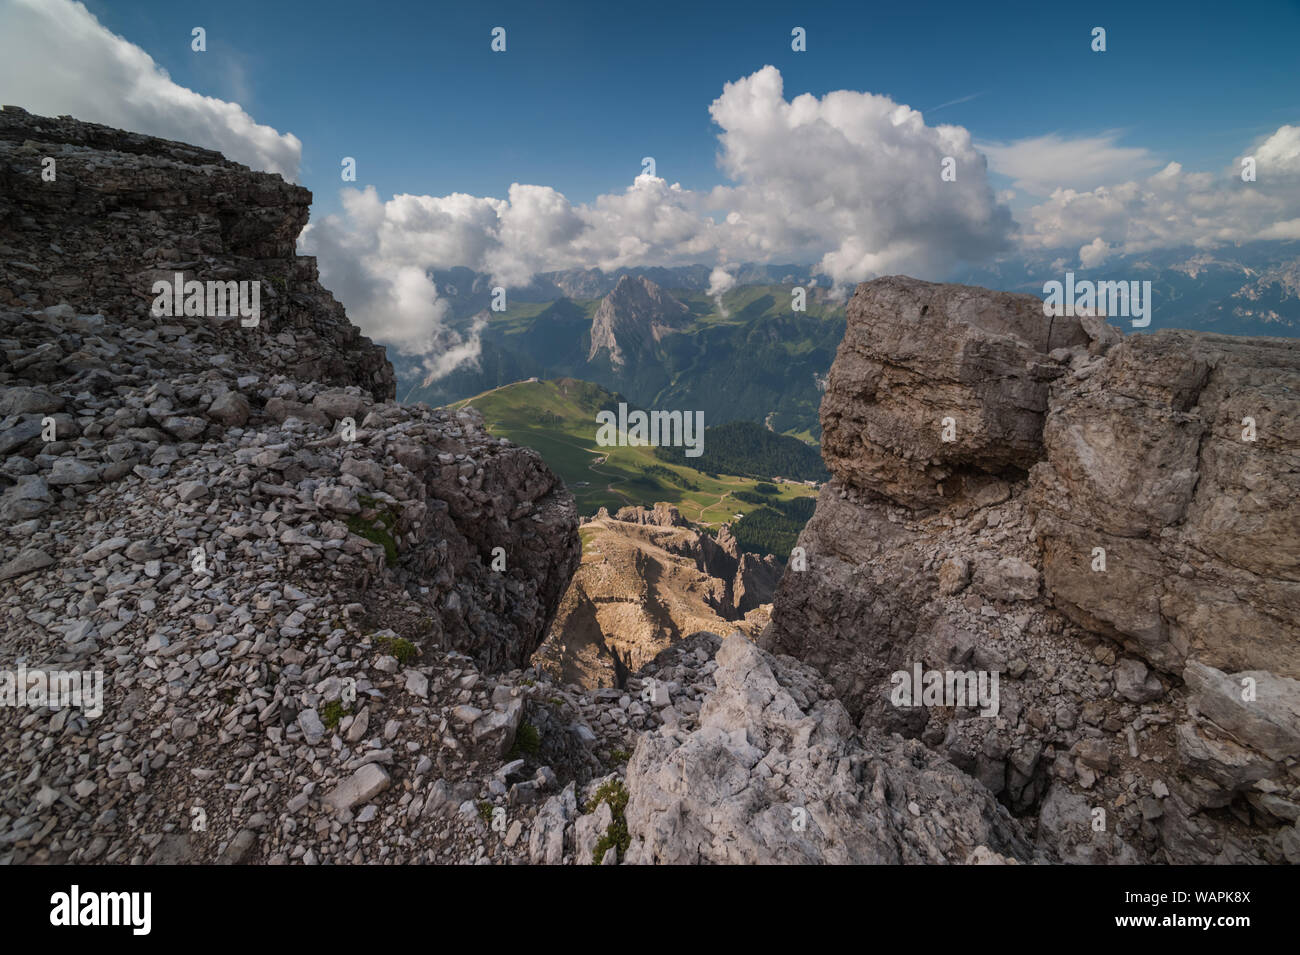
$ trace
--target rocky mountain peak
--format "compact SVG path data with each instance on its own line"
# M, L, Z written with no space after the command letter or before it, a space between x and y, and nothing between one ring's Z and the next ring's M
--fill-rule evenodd
M686 306L644 276L622 275L610 293L603 298L593 318L589 361L602 351L607 352L612 365L622 367L635 355L649 350L666 335L681 327L691 313Z

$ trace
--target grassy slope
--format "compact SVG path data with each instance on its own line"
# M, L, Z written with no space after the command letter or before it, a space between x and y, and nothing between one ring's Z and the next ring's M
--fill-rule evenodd
M661 500L678 505L686 518L701 524L716 525L757 508L728 495L737 490L752 490L757 481L724 475L715 480L689 468L667 464L655 458L651 447L601 447L596 444L595 411L617 397L601 390L603 401L591 401L593 386L566 379L559 381L519 382L452 404L453 409L471 405L482 413L491 433L537 450L575 495L580 514L591 515L602 505L613 510L629 504L650 505ZM663 466L700 488L689 491L665 479L643 473L642 466ZM780 499L814 496L815 490L798 484L781 485Z

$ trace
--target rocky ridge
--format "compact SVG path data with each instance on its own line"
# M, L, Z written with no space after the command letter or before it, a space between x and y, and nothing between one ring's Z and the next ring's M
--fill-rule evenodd
M534 453L490 437L475 414L392 404L392 369L315 280L315 263L293 253L311 195L191 146L6 108L0 122L0 474L0 673L19 667L103 672L104 708L30 706L8 715L0 739L0 862L548 863L839 861L972 863L1290 857L1294 782L1289 687L1265 641L1246 641L1229 666L1250 665L1268 710L1240 705L1211 656L1198 646L1177 675L1116 648L1159 645L1074 592L1070 612L1108 620L1116 635L1092 634L1043 599L1038 520L1053 507L1050 474L1036 478L1035 421L1049 432L1055 387L1112 347L1081 323L1090 344L1031 332L996 347L969 344L987 368L1028 356L1036 367L1009 375L1015 396L976 391L970 409L1026 402L1011 454L977 441L972 458L928 463L955 476L952 497L915 508L838 477L804 536L822 589L801 594L788 572L777 644L811 657L790 635L790 622L826 624L826 657L803 662L757 647L742 635L684 634L613 687L586 690L557 681L530 661L580 560L573 499ZM992 726L961 712L899 726L872 716L872 681L888 662L877 645L842 665L865 621L904 657L923 639L956 662L977 659L1023 681L1021 709ZM256 328L231 317L151 315L151 282L179 271L184 279L259 281L266 294ZM1274 588L1270 569L1224 552L1196 555L1171 538L1167 553L1202 574L1251 572ZM655 510L620 523L652 535L678 534L672 515ZM1113 832L1087 831L1098 792L1121 818ZM924 487L892 462L844 467L888 475L891 488ZM717 598L738 610L752 583L729 574ZM1141 751L1115 769L1116 736L1132 728ZM1102 709L1075 706L1089 685ZM1171 602L1166 620L1195 624ZM1147 524L1164 548L1168 525ZM1268 489L1277 467L1250 483Z
M622 686L629 676L677 641L698 631L727 632L734 629L753 637L767 625L771 597L781 569L773 557L743 553L725 524L715 537L691 527L675 506L660 502L653 507L621 507L613 517L603 507L593 519L582 518L583 557L542 647L535 653L534 662L560 680L592 688Z
M611 365L617 368L625 365L629 357L649 351L654 345L689 319L690 310L646 277L623 275L609 294L603 298L593 318L590 334L591 339L588 362L603 351L607 353Z
M798 544L807 551L807 571L787 571L774 599L773 622L761 643L815 665L862 726L915 737L981 781L1026 824L1042 850L1068 861L1297 861L1300 857L1300 689L1295 604L1300 595L1300 351L1294 342L1168 331L1128 338L1098 317L1044 319L1039 299L893 277L859 285L822 408L825 456L833 473ZM1001 709L983 717L975 706L895 706L893 673L923 670L998 673Z

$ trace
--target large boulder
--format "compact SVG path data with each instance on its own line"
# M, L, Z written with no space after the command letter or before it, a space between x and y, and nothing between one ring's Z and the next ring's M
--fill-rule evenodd
M935 284L893 275L861 286L847 308L847 328L833 364L821 410L824 458L831 471L844 482L912 507L941 503L963 493L974 493L992 477L1006 472L1027 471L1041 456L1042 429L1050 381L1061 372L1046 356L1054 349L1086 345L1089 340L1077 318L1044 319L1041 299L964 286Z
M917 743L878 734L858 738L849 715L811 668L766 654L740 634L732 634L716 653L716 688L703 705L698 728L683 737L669 728L642 737L627 770L627 826L631 841L626 861L633 863L804 864L813 863L887 864L965 862L980 849L1027 861L1031 852L1021 828L981 785Z

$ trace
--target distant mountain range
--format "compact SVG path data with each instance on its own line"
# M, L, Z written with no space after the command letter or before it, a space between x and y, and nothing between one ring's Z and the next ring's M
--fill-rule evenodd
M704 265L674 267L648 267L622 268L608 272L597 269L575 269L538 273L528 285L508 288L511 303L542 303L564 298L583 300L598 299L609 294L623 277L644 277L663 289L705 292L709 289L712 267ZM431 270L429 274L439 293L451 306L454 319L463 319L490 307L492 283L490 275L459 267L445 270ZM832 283L827 276L816 274L809 265L780 265L747 264L728 267L736 286L766 285L807 286L813 283L828 289Z
M1189 248L1153 251L1137 255L1114 257L1091 269L1046 257L967 270L948 281L1041 296L1045 281L1062 279L1066 271L1072 271L1077 279L1152 281L1153 311L1149 333L1164 328L1178 328L1234 335L1258 335L1274 337L1300 337L1300 241L1254 243L1210 252ZM1128 334L1136 331L1126 322L1116 321Z
M844 306L831 296L829 279L802 265L748 265L728 267L735 283L723 293L710 295L712 267L695 267L568 270L539 274L525 287L508 289L506 311L491 312L491 277L465 268L431 272L441 298L450 305L449 326L464 338L477 333L482 344L478 356L432 380L421 359L392 353L401 400L442 406L530 376L545 379L568 377L595 382L646 408L703 410L709 426L740 420L762 423L774 431L818 442L820 393L844 329ZM1182 328L1236 335L1300 336L1300 242L1263 242L1209 252L1188 248L1114 257L1089 270L1048 256L967 269L951 281L1042 296L1044 283L1074 272L1076 279L1152 281L1152 330ZM807 311L793 312L791 291L797 285L807 289ZM1137 333L1126 320L1115 319L1127 334Z
M745 284L713 298L700 288L678 288L670 292L645 275L622 274L603 297L531 301L511 292L505 312L483 309L454 318L463 334L480 325L481 354L437 380L428 380L420 360L395 354L400 400L441 406L506 384L530 378L574 378L597 383L648 409L704 411L706 426L747 419L777 431L816 441L822 384L844 330L844 305L831 300L826 287L807 285L806 311L791 311L791 285ZM491 292L477 278L464 286L470 299L489 301ZM581 284L595 280L581 275L565 277Z

